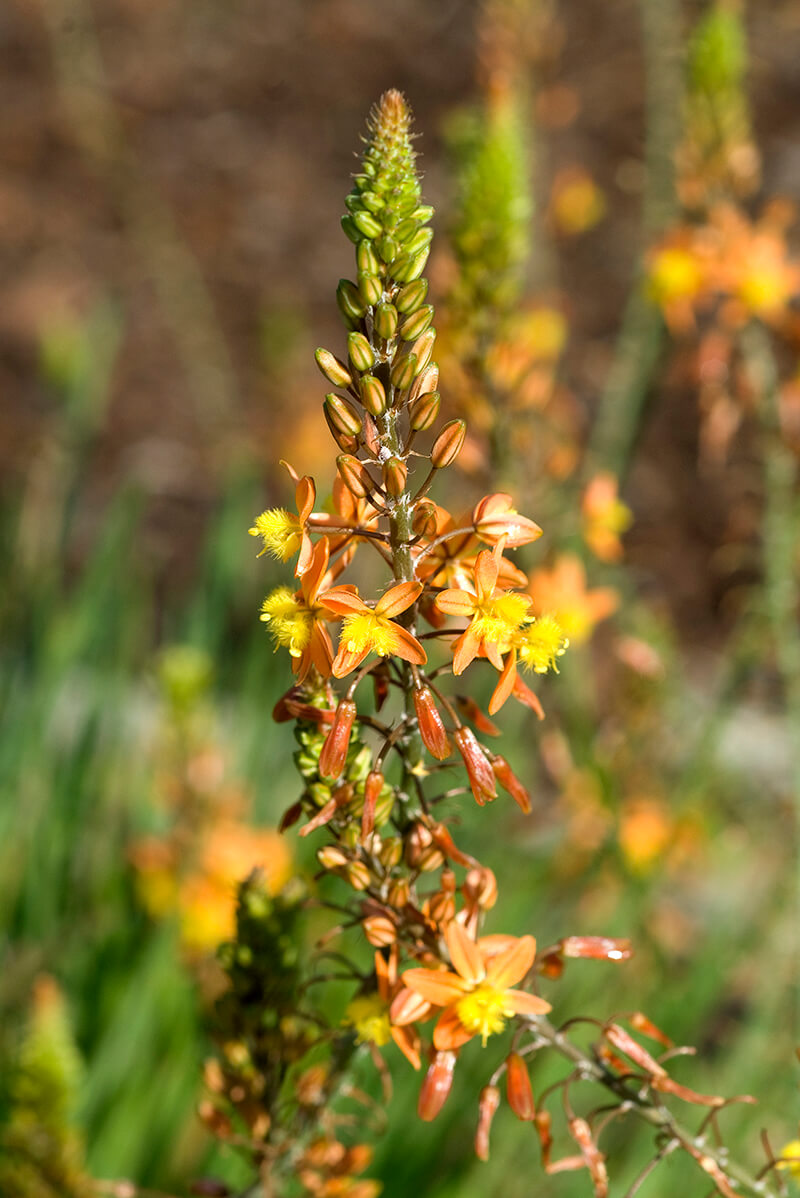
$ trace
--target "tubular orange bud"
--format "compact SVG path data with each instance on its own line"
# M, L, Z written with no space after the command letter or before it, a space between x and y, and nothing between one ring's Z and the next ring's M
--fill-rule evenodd
M428 288L427 280L419 279L402 287L395 298L395 306L399 312L408 315L417 310L424 301Z
M401 910L410 900L410 891L408 879L402 878L396 881L390 886L387 898L387 902L389 906L397 910Z
M439 369L437 363L430 363L419 370L409 393L409 401L413 402L420 396L427 393L436 391L439 379Z
M399 327L399 334L402 339L408 341L413 341L428 329L433 319L434 310L432 305L424 305L411 315L407 316Z
M378 304L383 293L383 285L380 279L374 274L359 274L358 286L360 295L367 306Z
M437 707L432 693L429 687L422 686L414 690L413 699L421 738L428 751L438 760L444 760L452 753L452 746L448 736L440 713Z
M492 757L492 769L496 779L499 783L511 796L525 814L529 814L531 810L531 799L527 790L513 772L507 761L500 754Z
M396 307L390 303L379 303L375 309L374 324L375 329L382 338L387 340L393 337L398 325L398 313Z
M450 466L457 458L463 446L466 434L466 423L460 419L455 419L446 424L435 441L431 454L431 461L434 468L441 469Z
M489 1138L492 1121L500 1102L500 1091L496 1086L486 1085L481 1091L479 1099L479 1113L474 1145L476 1154L480 1160L485 1161L489 1160Z
M528 1071L525 1061L519 1054L512 1052L507 1059L507 1096L509 1105L516 1116L523 1121L530 1121L534 1119L536 1112L534 1099Z
M397 457L391 457L383 464L383 478L385 487L389 494L397 499L405 489L407 478L407 464Z
M380 272L380 262L377 254L371 242L366 240L361 240L357 247L356 256L357 267L360 274L373 275L378 275Z
M346 387L352 383L352 377L346 366L336 356L326 349L318 348L315 352L315 359L320 370L333 386Z
M329 393L325 398L325 411L328 418L329 426L340 434L351 439L355 439L362 430L362 422L355 409L348 401L334 393Z
M349 319L360 319L364 315L366 308L356 286L349 280L341 279L337 288L336 296L339 307L343 315Z
M361 843L366 844L374 829L376 804L384 783L384 775L379 771L373 770L368 774L364 788L364 802L361 826Z
M440 1051L435 1054L424 1079L419 1096L417 1109L419 1117L425 1121L433 1121L440 1112L451 1090L457 1054L451 1051Z
M348 353L350 360L359 372L364 372L371 369L375 360L373 350L364 334L357 332L350 332L348 336Z
M463 725L455 733L456 744L464 762L473 794L479 805L483 805L497 796L494 773L488 759L471 730Z
M386 409L386 397L383 385L376 377L370 374L365 374L360 381L360 391L361 401L365 408L374 416L380 415Z
M337 467L339 474L348 490L357 498L365 498L373 493L375 486L374 482L362 462L351 454L342 454L337 457Z
M630 940L595 936L573 936L563 939L560 943L560 949L565 957L574 958L581 958L602 959L614 961L622 961L630 959L634 955ZM640 1030L647 1030L643 1026Z
M417 367L417 358L412 352L395 360L390 373L390 381L395 388L401 391L407 390L412 385Z
M436 390L419 396L411 406L409 412L411 429L418 431L424 431L432 427L438 417L441 401L440 393Z
M416 355L418 364L417 373L418 373L427 366L431 359L436 337L436 331L432 328L428 328L411 346L411 351Z
M349 746L351 734L357 711L356 704L352 700L342 699L337 706L332 726L323 744L319 759L319 774L325 779L332 780L338 778L344 767Z

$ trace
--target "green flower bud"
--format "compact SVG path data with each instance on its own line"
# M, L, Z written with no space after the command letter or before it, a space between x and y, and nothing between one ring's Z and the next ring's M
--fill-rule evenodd
M372 243L366 240L361 240L358 244L356 254L357 267L360 274L377 275L380 271L380 261Z
M399 242L392 236L387 234L381 240L379 244L379 250L382 260L386 263L392 262L397 256L399 252Z
M424 279L419 279L414 282L404 285L395 297L395 306L399 312L408 315L416 311L424 301L428 288L428 282Z
M404 320L399 329L399 333L402 339L410 341L414 340L427 330L433 320L434 310L431 305L425 305Z
M353 219L349 214L341 218L341 226L345 234L352 242L357 243L361 240L362 234L359 230Z
M399 391L406 391L413 382L417 368L417 358L412 352L406 355L396 358L390 373L390 380L393 386Z
M374 363L374 353L366 337L361 332L351 332L348 336L348 352L350 360L358 371L362 372L370 370Z
M404 252L412 252L405 243L416 233L418 227L416 222L412 217L407 217L400 222L395 231L395 236L398 241L403 244Z
M374 325L377 332L381 337L387 340L393 337L398 325L398 312L395 306L389 303L380 303L376 308L374 318Z
M348 280L342 279L338 284L336 296L338 305L342 313L346 318L359 319L364 315L366 307L355 285Z
M383 286L380 279L374 275L361 274L359 277L359 292L366 305L374 305L379 302L383 293Z
M409 240L404 247L406 252L414 254L421 252L429 247L433 238L433 229L420 228Z
M323 374L333 386L346 387L352 383L352 377L346 366L328 350L323 348L318 348L315 352L315 358L318 366Z
M372 375L366 374L360 381L360 394L362 403L369 413L374 416L380 415L386 409L386 395L382 382Z
M367 212L362 211L354 214L352 220L357 229L362 236L373 239L378 237L382 231L382 226L374 217Z

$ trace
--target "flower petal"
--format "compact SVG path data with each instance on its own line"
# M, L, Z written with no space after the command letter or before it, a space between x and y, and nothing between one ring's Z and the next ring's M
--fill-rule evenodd
M486 973L483 960L478 945L467 933L460 923L454 920L446 926L444 935L451 961L460 976L469 984L476 984L483 980Z
M516 651L512 651L507 658L497 685L489 701L488 710L489 714L493 715L501 708L512 693L516 676Z
M468 591L457 588L448 588L435 597L435 606L441 611L449 615L467 618L471 617L476 605L476 596Z
M417 599L422 592L423 586L419 581L406 581L398 584L387 591L377 602L375 608L376 614L386 618L393 618L410 607Z
M426 1018L431 1011L431 1003L420 994L404 986L396 994L390 1006L390 1021L397 1026L404 1026Z
M415 1029L407 1027L393 1027L390 1034L394 1042L415 1070L419 1070L421 1066L419 1047L420 1041L419 1036Z
M475 633L471 624L455 642L452 647L453 651L453 674L459 676L475 658L481 646L480 638Z
M505 999L513 1009L515 1014L533 1016L546 1013L552 1009L551 1004L538 996L520 990L510 989L505 991Z
M433 1038L434 1047L439 1051L456 1050L471 1039L474 1034L466 1029L453 1009L448 1009L442 1013L434 1029Z
M477 556L474 569L476 588L479 597L490 598L495 590L499 569L498 560L491 551L483 550Z
M416 665L424 665L427 661L427 653L421 644L408 630L397 624L392 624L390 645L392 653L406 661Z
M350 651L345 647L340 646L336 656L333 661L331 673L337 678L343 678L362 663L368 655L370 650L368 646L356 651Z
M536 939L532 936L522 936L509 949L493 958L487 969L487 983L499 989L505 989L518 983L530 970L536 955Z
M354 614L360 614L370 610L359 596L356 588L349 584L331 588L323 592L318 597L319 604L327 608L334 613L343 615Z
M448 971L419 968L413 968L404 972L402 976L403 985L419 994L430 1002L437 1006L446 1006L462 997L469 987L460 976Z

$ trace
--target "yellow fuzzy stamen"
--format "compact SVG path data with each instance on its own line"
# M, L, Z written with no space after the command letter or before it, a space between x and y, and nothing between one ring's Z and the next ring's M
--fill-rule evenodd
M525 596L509 593L485 601L477 606L472 622L472 628L476 636L483 641L497 644L503 652L509 647L514 635L524 620L529 609L529 602Z
M537 673L544 674L551 668L558 673L557 658L563 655L569 643L560 625L554 616L548 614L539 617L526 627L517 644L520 659L523 665Z
M348 1004L343 1021L343 1025L354 1027L358 1044L371 1043L379 1047L384 1046L391 1039L391 1027L387 1005L378 994L358 996Z
M312 612L300 602L288 587L280 587L273 591L264 601L262 605L260 619L266 623L276 645L288 648L291 656L300 657L310 641L313 619Z
M366 649L383 656L389 655L394 651L395 635L391 622L378 616L371 612L345 616L342 627L341 639L349 653L359 653Z
M270 509L257 516L253 527L248 530L250 535L262 538L264 546L259 556L269 553L280 561L287 561L299 550L302 540L302 531L299 518L284 509Z
M457 1016L467 1031L480 1036L484 1047L489 1036L503 1031L507 1019L513 1016L514 1010L508 1001L505 992L484 983L459 1000L455 1006Z

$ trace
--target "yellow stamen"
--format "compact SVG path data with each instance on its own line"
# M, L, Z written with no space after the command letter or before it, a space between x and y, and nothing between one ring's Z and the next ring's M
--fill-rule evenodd
M270 509L257 516L253 527L248 530L250 535L263 538L264 547L259 556L267 552L281 561L287 561L299 550L302 540L302 531L299 518L284 509Z
M492 599L486 600L477 606L472 622L472 628L477 637L484 641L497 644L503 652L509 647L514 634L519 628L526 616L530 604L525 596L511 593L507 593Z
M455 1010L460 1021L469 1032L480 1035L484 1047L489 1036L503 1031L507 1019L513 1016L514 1010L506 996L506 992L486 984L479 986L456 1003Z
M548 614L539 617L526 627L518 642L519 657L523 665L537 673L544 674L551 668L558 673L557 658L563 655L569 643L560 625L554 616Z
M342 641L349 653L359 653L366 649L383 656L389 655L394 651L395 635L391 622L370 612L366 612L345 616L342 627Z
M267 623L276 646L287 647L292 657L300 657L309 643L313 624L313 613L300 602L288 587L280 587L267 596L262 605L260 619Z
M383 1047L391 1038L391 1027L387 1006L378 994L358 996L348 1004L343 1021L343 1025L353 1027L356 1032L357 1044L370 1043Z

